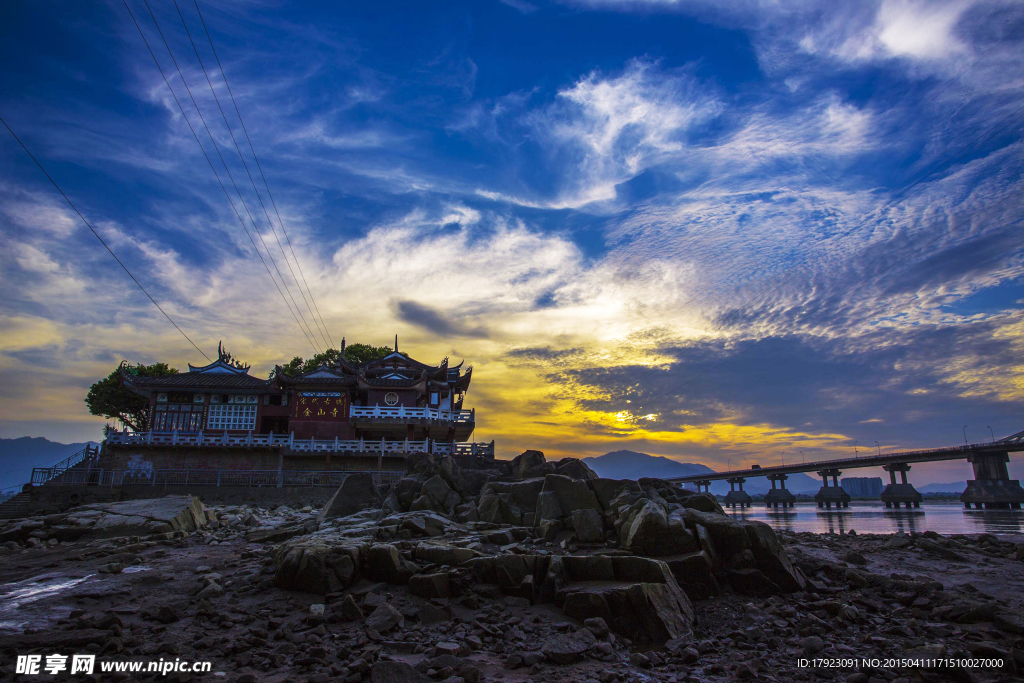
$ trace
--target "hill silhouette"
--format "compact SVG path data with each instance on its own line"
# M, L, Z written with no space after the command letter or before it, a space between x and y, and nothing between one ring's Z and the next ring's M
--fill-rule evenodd
M88 443L95 445L95 442L87 442L67 444L51 441L42 437L22 437L10 439L0 439L0 489L23 484L29 481L33 467L48 467L84 448Z
M637 479L645 477L664 478L690 476L713 472L712 468L699 463L680 462L667 457L625 450L620 450L607 453L601 456L585 458L582 460L600 476L615 479ZM820 486L820 482L805 474L792 474L787 482L787 487L795 493L808 492L817 492ZM770 483L762 477L748 479L743 488L750 493L763 493L770 489ZM720 481L711 483L711 493L726 494L730 488L728 483Z

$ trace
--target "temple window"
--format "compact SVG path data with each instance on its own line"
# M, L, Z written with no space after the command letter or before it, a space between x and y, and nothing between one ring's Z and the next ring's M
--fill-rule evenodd
M255 428L258 397L254 395L219 395L212 398L208 413L206 428L218 430L251 430Z
M388 392L384 398L385 403L389 406L393 406L397 405L399 401L399 397L397 393L393 392Z
M169 404L158 404L154 412L153 430L159 432L169 432L173 431L186 432L197 432L201 427L203 404L167 403Z

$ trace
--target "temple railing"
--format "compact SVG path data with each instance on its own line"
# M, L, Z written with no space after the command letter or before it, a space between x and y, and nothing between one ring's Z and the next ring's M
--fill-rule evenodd
M457 423L467 423L475 421L475 409L465 410L448 410L427 407L383 406L350 406L350 419L389 419L393 420L420 419L442 421Z
M382 440L296 439L294 433L288 434L219 433L211 434L200 431L192 433L178 432L134 432L110 430L107 435L107 443L113 445L140 446L195 446L249 448L284 448L291 452L328 453L352 452L356 453L385 454L430 453L457 455L477 455L494 458L494 443L455 443L439 442L433 439L415 440Z
M478 456L490 459L494 459L494 441L487 443L437 443L433 445L433 452L438 454L451 455L457 457Z
M57 474L53 473L54 468L34 468L31 482L33 486L89 486L112 487L130 485L167 486L258 487L338 487L349 474L372 474L377 485L394 482L405 474L399 471L322 471L252 470L167 469L110 470L97 468L89 469L67 469Z

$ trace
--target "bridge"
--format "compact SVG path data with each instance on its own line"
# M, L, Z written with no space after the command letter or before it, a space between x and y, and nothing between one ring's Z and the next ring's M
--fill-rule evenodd
M710 482L724 480L730 483L730 491L724 499L728 507L749 507L752 503L751 496L742 489L747 478L767 477L773 486L765 496L766 507L785 508L794 506L795 496L785 488L785 482L790 474L816 472L822 479L823 485L815 497L818 507L847 508L851 497L839 486L838 479L843 470L881 466L890 476L890 482L880 496L886 507L919 507L923 497L908 481L907 476L912 463L965 460L972 464L975 478L969 481L961 499L967 510L974 506L978 509L1020 509L1024 499L1024 492L1018 480L1010 480L1008 472L1009 453L1024 451L1024 430L991 443L871 455L766 467L754 466L748 469L734 470L668 479L673 482L696 484L699 490L709 491Z

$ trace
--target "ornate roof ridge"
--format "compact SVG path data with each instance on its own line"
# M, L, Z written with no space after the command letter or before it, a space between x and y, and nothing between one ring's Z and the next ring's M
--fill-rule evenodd
M222 340L218 344L218 359L215 361L205 366L196 366L188 364L189 372L230 372L238 374L248 374L249 370L251 366L235 358L224 349Z

